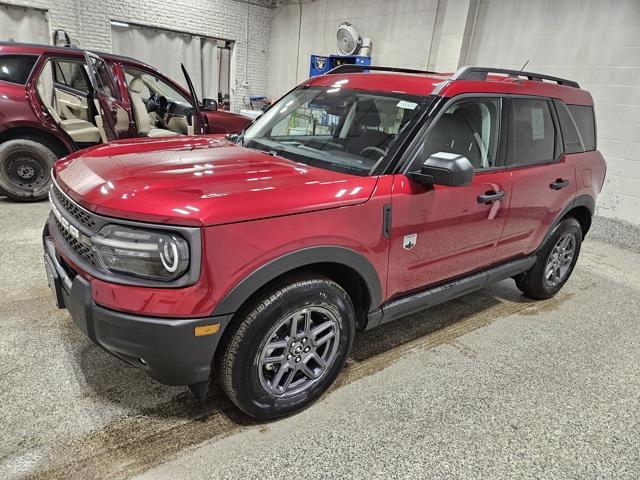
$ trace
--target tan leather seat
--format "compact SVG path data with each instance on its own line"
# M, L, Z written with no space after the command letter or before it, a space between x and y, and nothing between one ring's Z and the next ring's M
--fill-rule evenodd
M55 108L50 104L49 100L50 96L47 95L45 83L38 80L37 89L40 98L46 106L48 112L54 120L72 139L75 143L100 143L101 139L100 130L93 124L87 121L80 119L62 119Z
M180 134L169 130L156 128L151 126L151 121L144 102L142 99L141 94L145 87L143 80L139 76L130 82L128 88L131 100L133 112L135 117L138 133L143 136L154 137L176 136Z

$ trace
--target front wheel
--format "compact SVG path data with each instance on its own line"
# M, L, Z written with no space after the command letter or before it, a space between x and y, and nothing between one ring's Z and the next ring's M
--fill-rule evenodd
M564 218L554 229L538 253L537 261L531 269L525 273L515 277L516 285L527 297L535 299L546 299L555 295L563 286L569 278L575 266L580 252L582 239L582 232L579 222L573 218Z
M46 198L51 178L50 172L57 158L56 154L47 146L39 142L28 139L14 139L0 144L0 191L11 199L21 201L37 201Z
M217 363L220 384L227 395L242 411L255 418L268 419L280 417L302 409L314 402L333 382L344 365L352 345L355 328L355 317L353 305L347 293L336 283L326 278L314 276L300 279L281 286L259 300L242 316L241 321L223 348Z

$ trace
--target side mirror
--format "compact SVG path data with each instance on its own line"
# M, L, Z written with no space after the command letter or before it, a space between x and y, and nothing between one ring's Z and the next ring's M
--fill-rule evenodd
M215 99L207 98L203 98L203 109L207 111L217 111L218 107L218 103Z
M462 186L469 185L473 179L474 171L473 166L467 158L461 155L444 152L439 152L432 155L423 163L419 172L412 172L408 175L417 182L431 188L434 184L450 186Z

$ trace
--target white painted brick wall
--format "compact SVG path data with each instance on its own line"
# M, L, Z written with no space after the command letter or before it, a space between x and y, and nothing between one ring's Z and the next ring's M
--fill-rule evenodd
M436 12L436 0L318 0L312 3L302 4L301 42L298 56L298 35L300 20L300 5L290 5L276 10L271 32L271 68L269 74L269 96L277 98L309 76L309 58L311 54L327 55L336 53L336 30L341 21L347 21L356 26L362 36L369 36L373 41L372 62L379 65L426 69Z
M265 7L232 0L25 0L2 0L3 3L48 9L50 30L63 29L79 42L80 47L111 52L111 31L110 20L118 20L236 41L232 61L232 79L235 75L235 88L234 105L236 109L242 108L242 97L253 94L266 94L269 68L268 54L270 30L269 21L272 10ZM248 90L241 85L246 79L249 83Z
M574 79L593 94L596 107L599 148L608 162L608 172L604 190L598 201L598 213L640 224L640 0L480 0L478 15L466 64L519 68L529 59L527 69Z

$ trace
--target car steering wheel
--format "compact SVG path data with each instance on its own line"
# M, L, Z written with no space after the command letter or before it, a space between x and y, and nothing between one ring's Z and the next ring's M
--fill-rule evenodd
M163 96L156 93L152 93L147 102L146 107L148 113L155 112L159 118L164 118L165 113L167 108L168 102L167 98Z
M388 152L384 149L378 147L372 146L368 146L363 148L360 152L360 156L367 157L369 152L375 152L379 153L383 158L386 154Z

